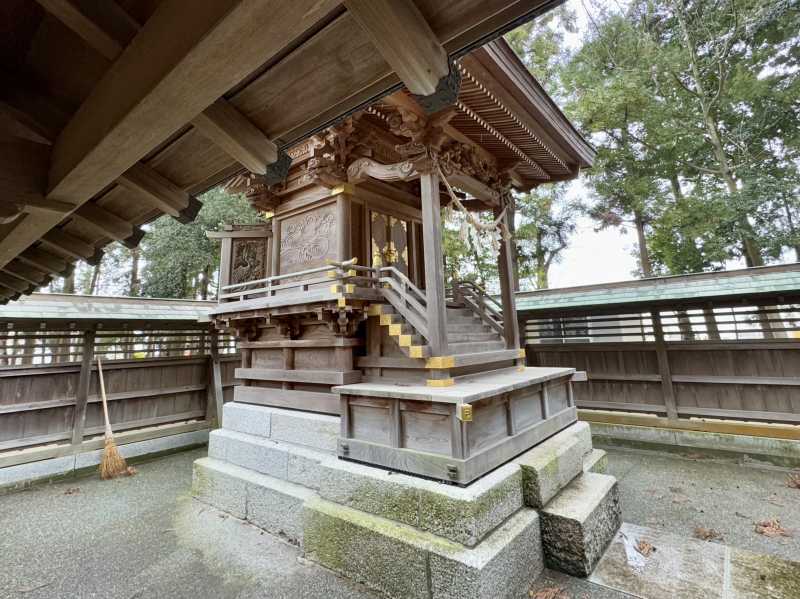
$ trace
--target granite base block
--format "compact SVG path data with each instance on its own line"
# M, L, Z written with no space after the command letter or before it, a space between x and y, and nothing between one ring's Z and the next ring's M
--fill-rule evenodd
M616 479L612 476L593 473L585 473L578 477L564 489L539 512L542 520L542 542L547 566L576 576L584 577L589 575L621 525L621 513Z

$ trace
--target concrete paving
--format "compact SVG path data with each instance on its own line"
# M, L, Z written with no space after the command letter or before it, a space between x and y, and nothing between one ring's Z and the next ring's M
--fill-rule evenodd
M0 496L0 599L100 598L141 599L166 597L191 599L314 598L369 599L377 595L301 558L299 549L256 528L190 499L191 463L206 451L194 450L140 464L137 476L104 482L95 477L70 480ZM766 538L754 532L752 522L757 518L779 517L786 528L800 528L800 490L785 487L786 473L669 456L610 450L610 472L620 478L624 521L664 529L687 538L698 525L720 530L727 545L790 558L800 556L800 529L792 537ZM551 589L562 589L565 599L621 599L637 596L546 570L524 598L554 596Z
M608 452L608 473L618 478L623 521L669 532L687 538L693 537L697 526L721 533L721 538L715 541L729 546L792 560L800 560L800 490L786 486L788 470L739 465L731 461L706 458L688 449L683 456L604 447ZM776 517L791 536L768 537L755 532L755 522Z

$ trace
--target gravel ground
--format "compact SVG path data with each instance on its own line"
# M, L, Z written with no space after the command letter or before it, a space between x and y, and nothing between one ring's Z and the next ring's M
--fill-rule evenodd
M788 471L741 465L727 461L701 458L699 454L686 453L689 457L651 452L605 448L609 455L609 474L618 477L624 521L689 537L693 536L697 527L714 530L722 535L720 542L731 546L792 560L800 560L800 490L786 486ZM791 536L767 537L755 531L755 522L776 518Z

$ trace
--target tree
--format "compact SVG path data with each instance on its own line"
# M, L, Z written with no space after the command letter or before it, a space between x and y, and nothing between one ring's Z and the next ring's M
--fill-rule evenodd
M207 231L220 229L224 224L255 224L263 220L242 196L229 194L218 188L205 193L200 199L203 205L194 222L187 224L182 224L169 217L161 217L150 225L141 245L141 254L145 265L142 278L142 295L151 297L208 298L213 279L219 268L219 247L205 236Z
M576 228L576 218L584 208L579 204L565 200L566 187L562 184L539 187L527 194L516 196L516 204L519 223L516 228L516 237L518 260L517 266L520 279L528 279L532 287L538 289L548 288L550 267L559 260Z

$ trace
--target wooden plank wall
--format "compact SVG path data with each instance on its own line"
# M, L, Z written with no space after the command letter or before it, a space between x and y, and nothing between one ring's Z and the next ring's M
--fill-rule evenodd
M668 375L671 379L676 412L679 417L695 417L726 418L788 423L800 423L800 342L792 340L765 340L666 342ZM587 371L588 381L574 384L576 404L579 408L633 411L668 414L668 399L664 391L655 342L595 343L527 344L528 364L534 366L567 366Z
M103 365L112 426L116 432L190 420L205 420L209 401L210 361L209 356L198 355L185 357L162 357L105 361ZM75 411L81 364L73 362L14 366L0 369L0 451L68 441L73 438L73 428L76 422ZM83 440L103 433L96 362L91 375ZM235 368L241 363L238 354L220 355L223 390L226 402L232 399Z

